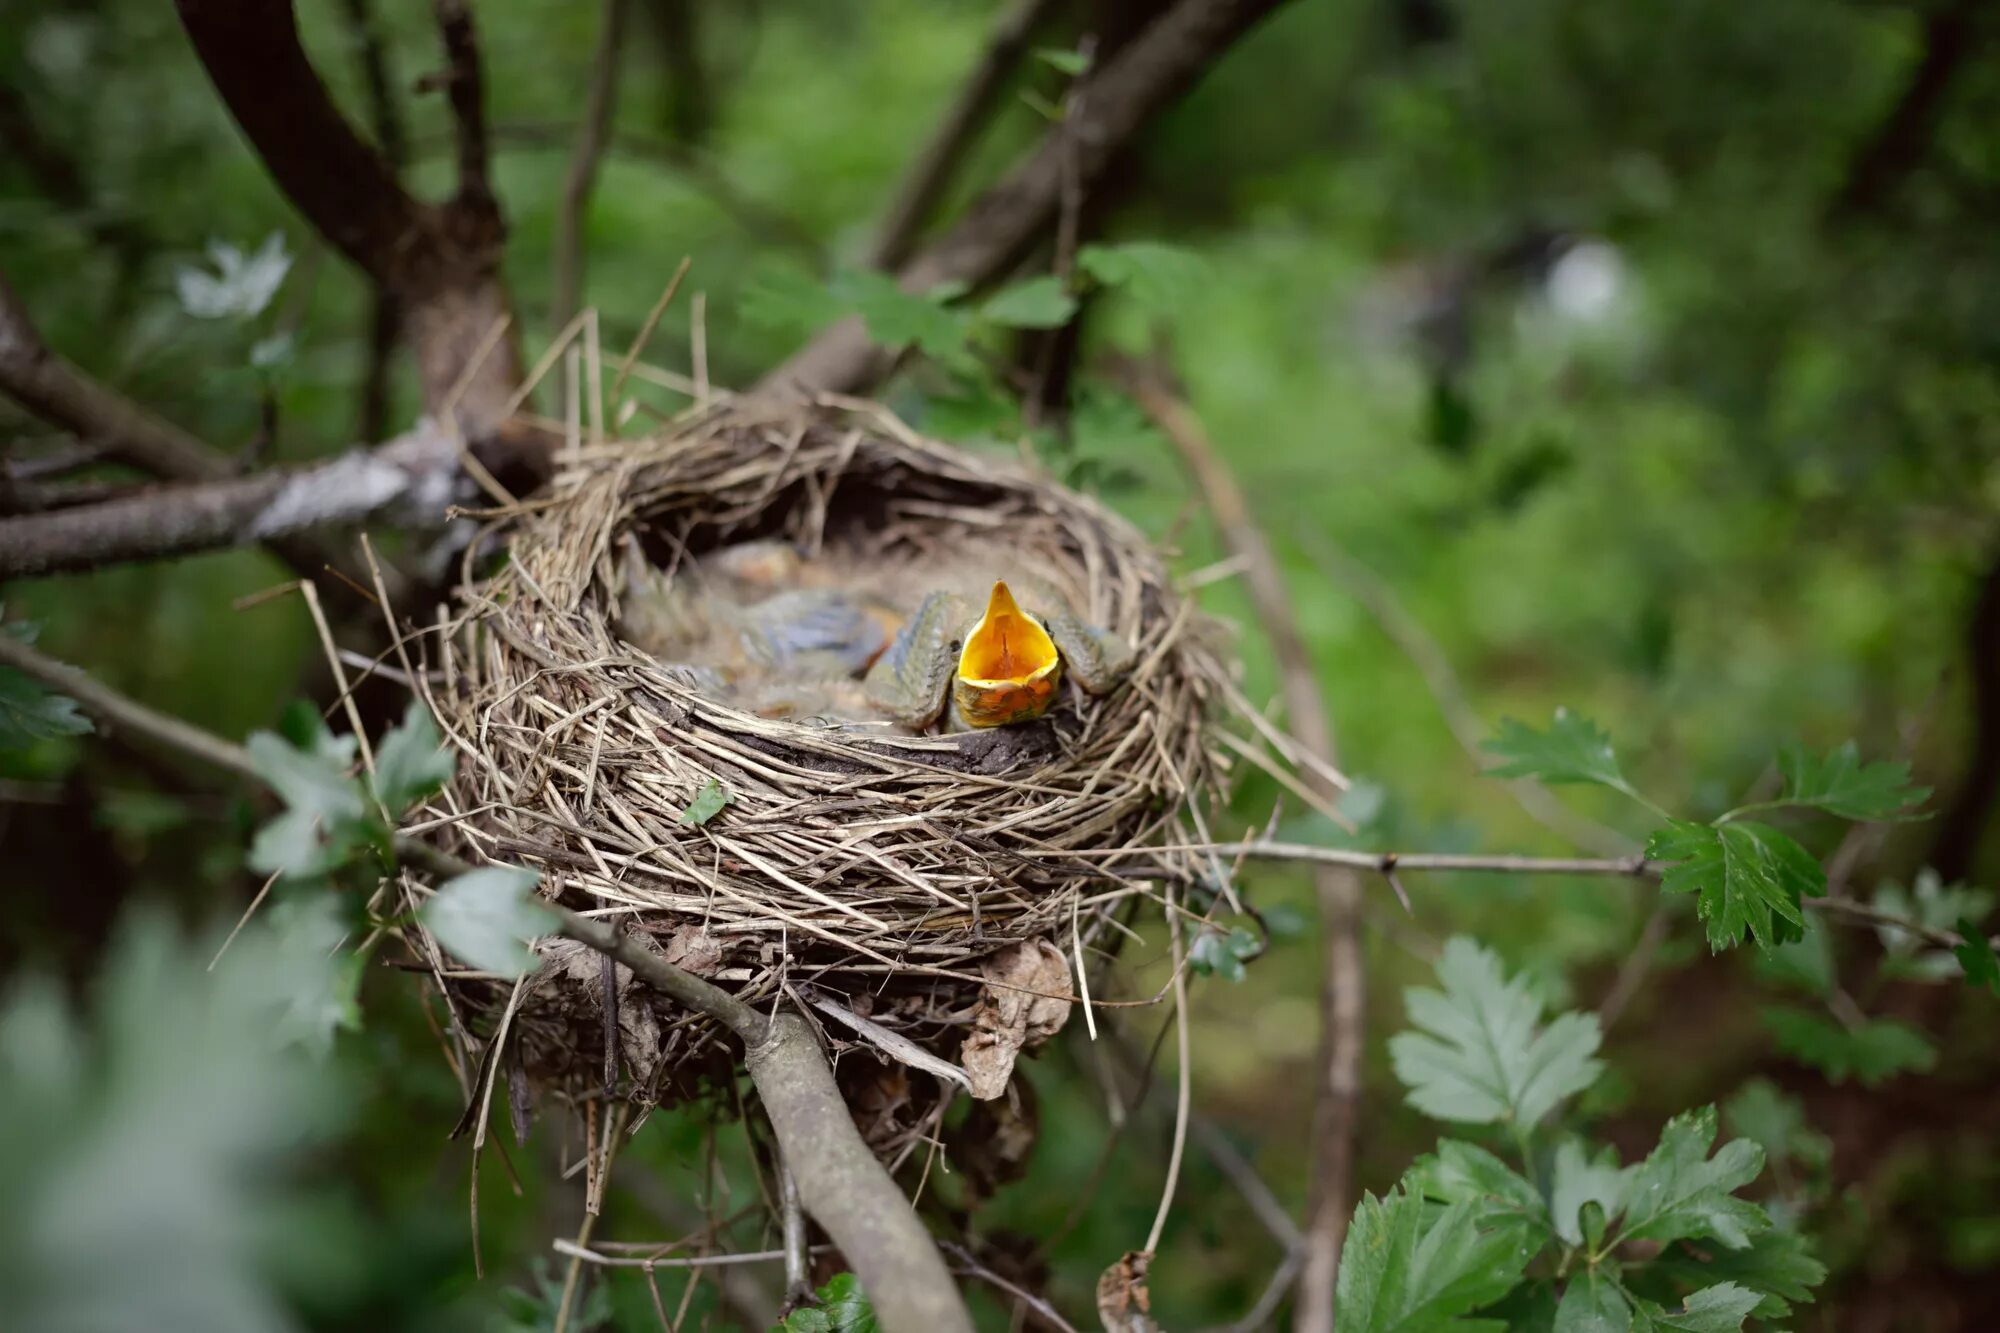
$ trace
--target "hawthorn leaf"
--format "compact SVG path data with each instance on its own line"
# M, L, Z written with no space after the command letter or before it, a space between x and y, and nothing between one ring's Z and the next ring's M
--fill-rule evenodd
M1555 1333L1625 1333L1632 1328L1632 1308L1617 1283L1609 1273L1591 1265L1571 1279L1565 1288L1554 1322Z
M1446 942L1437 970L1444 992L1418 988L1405 991L1409 1017L1419 1031L1399 1033L1388 1043L1397 1077L1409 1088L1407 1102L1434 1118L1471 1123L1513 1122L1531 1126L1562 1100L1594 1084L1603 1067L1594 1057L1602 1038L1595 1015L1567 1012L1541 1027L1543 1005L1523 978L1506 979L1498 956L1462 935Z
M1169 309L1196 293L1207 279L1208 268L1204 258L1189 249L1157 242L1139 241L1120 244L1086 244L1077 253L1077 267L1100 285L1120 290L1139 303L1160 310Z
M1593 721L1560 707L1555 710L1550 728L1541 732L1513 718L1503 718L1497 734L1480 748L1504 761L1497 767L1487 770L1488 776L1507 778L1533 778L1549 784L1594 783L1637 796L1622 773L1608 735Z
M539 878L535 872L512 866L486 866L448 880L419 911L419 918L448 952L474 969L513 978L535 971L542 960L528 944L551 930L558 918L532 891Z
M1762 1147L1747 1139L1732 1140L1710 1157L1708 1152L1717 1134L1717 1112L1712 1105L1678 1115L1668 1122L1654 1151L1631 1171L1624 1190L1625 1208L1618 1241L1651 1240L1662 1244L1687 1237L1709 1237L1730 1249L1740 1249L1771 1225L1764 1209L1732 1193L1756 1178L1765 1163Z
M1832 1141L1811 1127L1799 1099L1783 1092L1767 1078L1755 1078L1745 1083L1722 1108L1723 1123L1731 1134L1756 1141L1764 1150L1767 1160L1775 1164L1793 1162L1814 1170L1824 1169L1831 1161Z
M1050 329L1059 327L1067 322L1076 309L1076 300L1064 288L1062 281L1053 275L1045 275L1014 284L1000 290L980 305L979 314L986 321L1007 327L1029 329Z
M1534 1185L1485 1148L1459 1140L1440 1139L1435 1154L1418 1159L1405 1176L1411 1190L1445 1204L1475 1203L1490 1213L1514 1213L1528 1220L1537 1231L1548 1231L1547 1207Z
M274 904L268 911L269 929L283 955L284 965L278 972L283 985L278 1029L281 1037L294 1040L316 1057L328 1054L337 1030L358 1031L361 1023L358 993L365 961L359 953L338 951L349 932L339 901L331 892L319 892Z
M1504 1323L1463 1316L1500 1298L1517 1284L1537 1248L1527 1241L1527 1227L1515 1218L1483 1218L1479 1204L1467 1202L1440 1208L1399 1187L1383 1198L1365 1195L1353 1218L1342 1251L1337 1287L1342 1333L1502 1333Z
M879 1324L870 1302L854 1274L844 1272L836 1275L817 1291L819 1307L805 1307L790 1313L778 1327L781 1333L879 1333Z
M1219 976L1233 983L1243 981L1246 975L1245 962L1261 953L1264 946L1256 933L1243 927L1236 927L1225 933L1213 928L1205 928L1197 934L1190 948L1189 963L1196 971Z
M0 666L0 752L25 749L38 742L63 736L87 734L94 730L92 720L81 711L75 700L49 690L34 679L13 668Z
M745 285L738 303L739 312L754 325L803 334L815 333L850 313L849 307L827 283L797 264L779 261L759 266Z
M1753 1238L1749 1245L1739 1250L1713 1250L1700 1259L1684 1247L1671 1247L1658 1255L1651 1265L1664 1275L1688 1285L1724 1281L1755 1291L1759 1298L1752 1312L1761 1319L1781 1319L1791 1314L1792 1302L1809 1302L1813 1289L1826 1279L1826 1268L1813 1256L1808 1239L1796 1232L1775 1227Z
M437 726L427 706L420 700L412 699L401 724L390 730L376 747L374 779L375 794L392 816L400 816L421 800L437 792L454 774L456 762L454 754L442 746Z
M1873 1019L1852 1030L1817 1014L1790 1008L1767 1007L1761 1014L1780 1051L1820 1070L1831 1083L1842 1084L1851 1077L1872 1088L1905 1071L1927 1071L1936 1064L1937 1050L1923 1033L1894 1019Z
M1800 937L1805 926L1801 898L1825 893L1825 871L1803 847L1781 831L1764 824L1742 821L1716 826L1672 818L1647 841L1646 858L1669 863L1662 875L1662 887L1671 892L1694 893L1711 949L1718 952L1740 943L1747 932L1766 948Z
M1679 1312L1669 1312L1654 1302L1641 1300L1635 1310L1635 1317L1630 1326L1637 1333L1730 1333L1742 1328L1744 1321L1760 1301L1759 1294L1726 1282L1689 1294Z
M370 836L369 810L360 784L346 772L354 754L354 737L333 738L315 716L307 745L302 747L272 732L253 732L246 745L257 773L280 797L287 809L260 828L251 845L248 864L261 873L302 877L327 873L344 861L353 847Z
M1556 1234L1571 1246L1583 1245L1586 1240L1580 1219L1585 1204L1597 1203L1605 1217L1616 1217L1623 1211L1633 1168L1620 1167L1615 1149L1607 1144L1593 1155L1579 1139L1564 1139L1555 1153L1548 1211Z
M1969 983L1975 986L1987 986L1995 995L2000 995L2000 962L1990 940L1979 926L1971 919L1961 918L1956 925L1963 942L1953 952Z
M1930 796L1930 788L1912 784L1909 764L1900 762L1863 762L1852 740L1820 756L1799 746L1787 745L1777 756L1783 783L1780 801L1815 808L1850 820L1875 822L1919 819L1925 816L1913 808Z

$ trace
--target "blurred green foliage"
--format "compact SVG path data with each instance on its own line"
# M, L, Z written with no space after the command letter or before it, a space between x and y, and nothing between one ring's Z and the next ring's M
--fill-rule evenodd
M955 438L1008 437L1019 411L963 349L1002 355L1080 299L1086 364L1105 351L1167 347L1190 395L1283 560L1346 766L1367 780L1366 846L1570 852L1503 784L1481 780L1448 711L1463 707L1479 731L1564 705L1621 740L1620 779L1712 832L1723 812L1772 797L1790 743L1905 757L1948 800L1973 746L1964 626L2000 501L2000 64L1986 56L1951 65L1923 134L1882 146L1926 47L1928 14L1959 9L1822 1L1300 3L1281 12L1165 115L1109 186L1068 290L1051 290L1039 254L998 294L896 299L860 279L849 307L890 317L887 339L945 349L885 390L919 424ZM541 1328L536 1262L579 1224L572 1186L556 1182L560 1130L541 1124L508 1166L490 1145L478 1168L485 1280L474 1280L463 1145L446 1141L464 1092L431 1034L436 1017L403 974L371 967L360 985L364 1027L333 1036L333 1065L270 1056L201 967L210 950L144 913L163 903L187 922L234 919L257 889L251 840L279 808L219 794L208 777L77 720L0 672L0 723L27 710L32 748L0 756L0 953L19 985L3 1019L8 1073L1 1217L74 1228L15 1234L0 1257L24 1327L102 1327L107 1306L146 1285L187 1299L201 1328ZM2000 1075L1994 1004L1947 972L2000 986L1990 951L1967 946L1954 961L1895 933L1824 931L1780 963L1712 958L1684 902L1631 883L1513 876L1410 876L1413 918L1378 893L1370 914L1372 1010L1392 1014L1446 934L1468 933L1498 948L1545 1003L1582 1009L1610 991L1621 963L1650 948L1651 973L1603 1041L1609 1069L1576 1105L1579 1127L1641 1157L1670 1115L1721 1101L1773 1166L1751 1191L1816 1237L1833 1276L1796 1327L1977 1327L2000 1258L2000 1172L1981 1091ZM52 347L224 450L259 436L267 391L277 461L319 457L352 442L368 345L367 292L304 228L244 147L163 4L30 0L0 24L0 79L59 166L18 150L0 156L0 263ZM707 296L707 348L719 383L745 383L795 345L799 320L755 318L771 273L813 280L853 271L889 193L975 58L999 6L870 0L697 8L692 33L704 107L657 38L649 2L625 53L615 133L587 224L587 298L620 346L685 254ZM4 590L11 618L43 622L42 646L116 686L230 737L269 727L317 675L314 634L296 598L231 605L286 576L253 551L24 583ZM1197 1103L1298 1216L1316 1076L1316 962L1305 874L1246 869L1270 943L1240 949L1237 922L1198 937L1205 968L1242 984L1196 986ZM1068 1038L1032 1067L1042 1138L1025 1178L978 1213L982 1233L1073 1314L1088 1310L1096 1273L1146 1233L1169 1110L1156 1098L1108 1124L1100 1050ZM550 242L599 13L595 5L477 5L510 226L506 271L534 351L550 286ZM1165 441L1109 383L1089 380L1036 445L1195 568L1225 555ZM656 1114L627 1152L633 1194L614 1191L604 1234L673 1236L755 1200L756 1174L744 1128L711 1106ZM1256 1299L1280 1254L1219 1169L1191 1154L1153 1292L1174 1328L1234 1318ZM1990 930L1991 839L1949 904L1919 887L1933 834L1930 824L1874 825L1842 860L1846 832L1828 821L1785 824L1861 900L1948 929ZM406 124L412 185L435 196L449 186L450 133L437 95L412 91L441 62L426 6L375 4ZM1386 1190L1435 1132L1399 1105L1385 1041L1393 1020L1371 1025L1362 1185ZM358 123L371 121L347 7L308 5L300 13L309 48ZM1044 131L1029 100L1010 99L962 170L950 208ZM1611 790L1564 787L1559 799L1635 847L1656 821ZM1215 613L1248 626L1239 639L1252 698L1275 693L1248 601L1232 579L1203 593ZM657 1327L651 1294L636 1276L593 1286L588 1310L619 1329ZM351 990L293 994L323 1037L352 1024ZM1122 983L1151 995L1166 977L1164 940L1130 948ZM1028 61L1011 92L1059 103L1074 70ZM1246 777L1232 830L1261 828L1281 793ZM648 358L688 365L693 336L677 303ZM742 1322L720 1280L690 1298L692 1319ZM394 415L418 410L413 375L397 363ZM11 414L4 438L38 450L46 431ZM231 947L255 972L268 957L251 930ZM265 293L267 237L293 258ZM1153 1040L1151 1016L1116 1021L1136 1046ZM32 1247L93 1235L111 1254ZM749 1218L728 1238L750 1249L771 1239ZM943 1170L927 1188L962 1202L964 1183ZM157 1184L194 1191L163 1216Z

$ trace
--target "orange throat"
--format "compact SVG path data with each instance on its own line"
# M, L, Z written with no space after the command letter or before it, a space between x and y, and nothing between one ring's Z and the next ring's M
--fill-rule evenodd
M1004 582L995 582L986 612L964 639L952 692L960 713L969 726L985 728L1040 718L1053 702L1060 677L1060 654L1043 623L1021 610Z

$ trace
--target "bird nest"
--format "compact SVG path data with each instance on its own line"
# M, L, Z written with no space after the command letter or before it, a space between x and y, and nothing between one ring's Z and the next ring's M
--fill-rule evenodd
M919 1067L988 1099L1005 1091L1017 1052L1054 1032L1088 991L1076 967L1115 948L1124 913L1168 883L1212 881L1213 854L1189 849L1224 775L1210 717L1232 692L1205 623L1175 589L1160 556L1131 525L1017 460L928 442L873 405L851 403L782 416L703 412L647 439L571 450L550 492L497 518L509 557L487 578L469 581L446 636L437 711L462 755L455 783L415 820L444 823L467 858L531 866L546 896L616 924L662 957L762 1007L800 1005L837 1044L871 1045L900 1077ZM1128 676L1101 697L1067 684L1040 721L955 734L919 733L868 708L852 675L722 671L717 643L659 643L639 598L697 584L745 550L792 552L781 580L843 592L903 615L939 584L1005 577L1047 589L1136 649ZM648 1104L690 1096L705 1070L735 1067L726 1034L567 941L544 941L545 966L520 984L444 971L454 1008L488 1048L507 1051L507 1080Z

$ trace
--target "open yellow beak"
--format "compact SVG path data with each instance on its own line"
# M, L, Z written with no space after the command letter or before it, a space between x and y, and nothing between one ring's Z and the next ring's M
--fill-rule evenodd
M1060 653L1042 622L1020 609L1003 580L994 584L986 612L964 638L953 693L965 722L974 727L993 727L1040 717L1053 702L1060 677Z

